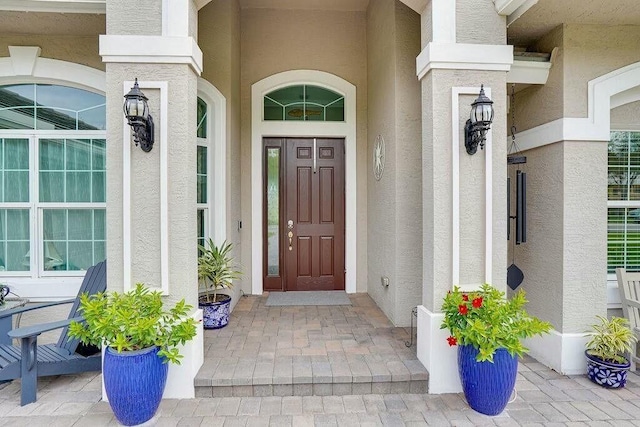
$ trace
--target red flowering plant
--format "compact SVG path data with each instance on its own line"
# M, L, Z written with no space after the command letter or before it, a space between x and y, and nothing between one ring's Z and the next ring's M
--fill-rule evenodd
M447 339L449 346L462 345L472 345L478 350L477 361L488 361L493 362L493 357L497 349L504 348L511 354L521 356L529 350L521 343L522 339L546 333L551 329L551 324L529 315L523 308L527 301L523 290L518 291L511 299L506 299L504 293L488 284L483 284L479 291L464 293L457 286L445 296L442 308L445 316L440 329L449 329L451 335Z

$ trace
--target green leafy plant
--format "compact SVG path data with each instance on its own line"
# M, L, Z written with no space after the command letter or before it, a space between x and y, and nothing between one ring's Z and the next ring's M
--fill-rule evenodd
M629 323L627 319L619 317L613 317L609 319L601 316L597 316L600 322L591 326L592 330L588 333L591 337L590 341L586 344L588 354L607 362L621 364L628 363L624 354L633 352L637 339L634 333L629 327Z
M184 299L175 304L173 308L165 310L160 292L150 290L141 283L137 283L135 289L123 293L115 292L102 292L92 296L83 293L80 299L80 311L85 321L80 322L72 322L69 327L69 336L78 339L83 343L100 347L104 344L120 352L137 350L153 346L160 347L158 354L166 361L179 364L182 357L177 346L195 338L197 321L188 315L193 307L185 303Z
M213 302L218 301L218 292L220 289L233 287L233 280L240 278L241 274L233 265L233 259L230 253L233 248L232 243L225 241L218 247L211 239L207 239L206 246L199 245L200 255L198 259L198 274L201 302Z
M471 345L478 349L477 361L488 361L493 362L493 357L497 349L504 348L511 354L521 356L529 350L521 343L522 339L546 333L552 328L550 324L531 316L523 309L527 301L523 289L516 293L513 298L507 300L504 293L488 284L483 284L479 291L466 293L461 291L457 286L445 296L442 308L445 316L440 329L449 329L451 335L447 339L450 346L459 345Z

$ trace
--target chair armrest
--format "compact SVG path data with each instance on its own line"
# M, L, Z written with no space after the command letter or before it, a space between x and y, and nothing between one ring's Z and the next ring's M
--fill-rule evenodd
M64 304L74 303L77 299L69 299L67 300L57 301L53 302L37 304L29 305L21 307L17 307L12 309L0 311L0 319L4 318L25 312L38 309Z
M634 308L640 309L640 302L639 302L635 300L625 299L622 301L622 305L625 305L630 306Z
M64 320L46 323L25 327L15 329L9 332L8 331L8 336L13 339L20 339L32 336L36 336L41 334L41 333L57 329L62 328L69 325L73 321L80 322L84 320L81 316L69 319L64 319Z

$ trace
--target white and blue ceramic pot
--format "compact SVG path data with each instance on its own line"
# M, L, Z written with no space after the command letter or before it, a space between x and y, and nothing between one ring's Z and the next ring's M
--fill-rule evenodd
M168 371L168 363L163 363L163 359L158 356L159 347L155 346L135 351L126 351L119 353L114 349L108 347L104 355L103 370L103 377L104 385L109 402L115 416L120 423L126 426L131 426L144 423L154 416L159 406L165 388Z
M630 367L630 362L623 364L618 364L604 361L584 351L587 359L587 375L590 380L595 383L606 388L622 388L626 385L627 373Z
M226 326L229 322L230 306L231 297L227 295L217 295L222 300L213 302L199 302L199 308L203 310L203 327L206 329L218 329Z
M475 359L480 351L471 345L458 346L458 369L465 397L470 407L480 413L492 416L500 414L505 408L514 389L517 374L518 360L516 356L512 356L506 349L498 349L494 355L493 362L485 361L479 362Z

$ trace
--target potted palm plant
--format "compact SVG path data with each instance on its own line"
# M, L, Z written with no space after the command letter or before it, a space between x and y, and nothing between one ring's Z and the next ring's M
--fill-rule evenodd
M196 321L189 315L193 308L182 300L171 309L165 310L160 292L151 291L139 282L130 292L104 292L89 296L85 294L81 296L79 310L84 320L72 322L69 327L69 336L89 345L105 346L103 365L103 378L105 390L111 407L118 421L127 426L141 424L152 418L159 406L166 383L168 371L168 362L179 364L182 357L177 347L196 337Z
M199 306L203 311L203 328L208 329L217 329L228 325L231 299L229 295L218 293L222 289L231 289L233 285L233 280L238 279L242 273L234 267L231 253L233 247L232 243L225 241L219 246L214 243L212 239L208 239L205 246L199 245L200 255L198 259L199 301Z
M450 346L458 346L458 369L464 393L468 403L472 409L487 415L497 415L503 411L515 386L518 362L518 358L529 350L522 344L522 339L546 333L552 328L550 324L529 315L524 309L526 302L524 291L519 291L509 301L505 297L505 293L485 283L479 291L466 293L456 287L446 295L442 307L444 319L440 329L449 329L450 335L447 340Z
M629 323L627 319L619 317L606 318L601 316L597 316L600 322L592 326L589 335L591 339L586 345L587 373L590 380L606 388L621 388L625 386L628 371L630 367L630 361L625 355L634 351L637 338L633 331L629 328Z

